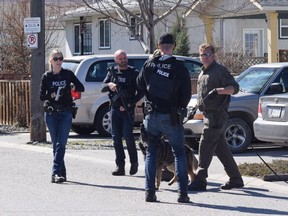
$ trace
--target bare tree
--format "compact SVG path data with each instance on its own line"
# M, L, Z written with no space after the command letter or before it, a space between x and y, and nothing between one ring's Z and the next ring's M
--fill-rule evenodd
M0 58L2 68L2 72L10 74L27 75L29 66L28 60L29 58L30 52L25 46L25 41L26 37L24 33L24 18L29 15L29 6L30 8L29 0L24 0L20 2L10 3L6 3L3 8L2 19L2 27L0 47L1 47L1 60Z
M178 0L173 1L169 0L136 0L132 1L112 0L106 0L96 1L92 4L90 0L83 0L83 2L87 7L100 14L114 23L120 26L128 28L131 33L135 33L135 28L143 24L147 30L147 37L145 41L144 35L135 34L134 36L140 43L146 53L152 53L155 49L155 36L154 27L165 18L171 14L176 10L182 8L184 14L193 7L193 5L199 2L199 0L188 1ZM134 17L137 22L131 25L131 17Z
M3 1L1 2L0 27L0 74L10 74L19 79L29 79L30 69L29 63L31 52L26 46L26 38L27 36L24 32L24 18L30 17L30 0L22 0L18 1L11 1L7 2ZM53 1L48 1L45 5L45 17L46 21L45 28L45 53L47 54L52 48L59 47L59 30L61 29L65 31L62 21L64 11L71 9L70 3L65 4Z

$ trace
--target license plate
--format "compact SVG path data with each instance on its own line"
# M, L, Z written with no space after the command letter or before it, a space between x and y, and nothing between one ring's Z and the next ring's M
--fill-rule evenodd
M273 107L269 108L269 117L272 118L280 118L281 116L282 108L280 107Z

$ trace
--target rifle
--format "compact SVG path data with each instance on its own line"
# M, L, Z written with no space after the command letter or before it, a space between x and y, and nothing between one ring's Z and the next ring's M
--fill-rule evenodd
M118 88L119 84L116 73L115 69L112 65L110 72L111 71L112 76L115 80L116 87L116 91L117 93L116 98L115 100L119 98L120 97L123 107L127 113L130 121L133 124L134 123L130 115L130 112L128 110L128 106L125 99L124 100L124 96L123 93L120 92ZM118 68L118 73L119 71L119 66Z

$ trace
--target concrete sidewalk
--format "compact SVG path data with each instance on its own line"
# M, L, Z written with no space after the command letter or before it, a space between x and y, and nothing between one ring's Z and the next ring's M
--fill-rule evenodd
M165 181L161 183L157 196L159 203L145 203L144 198L144 162L139 151L140 166L138 174L131 176L112 177L111 172L114 168L114 150L67 150L65 160L68 173L68 182L61 184L51 184L52 148L44 147L25 144L29 141L29 134L16 134L0 135L0 161L1 165L0 186L0 216L13 215L91 215L103 216L150 215L211 215L216 216L231 215L288 215L287 203L288 199L288 188L287 184L276 182L266 182L256 178L244 177L245 187L241 189L225 191L219 190L220 185L229 179L217 158L213 159L209 172L208 187L206 192L189 192L191 204L180 204L176 203L177 195L177 183L169 187ZM250 152L235 156L236 163L250 162L259 160ZM267 153L264 158L271 161L275 156ZM287 159L287 150L277 156Z

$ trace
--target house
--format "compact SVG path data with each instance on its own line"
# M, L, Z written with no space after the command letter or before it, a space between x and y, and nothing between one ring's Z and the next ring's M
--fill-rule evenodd
M197 53L199 44L205 41L215 44L215 46L220 47L229 52L241 52L245 55L251 57L268 57L268 62L274 62L285 61L287 57L285 55L288 49L288 1L284 0L198 0L189 5L189 7L180 7L174 12L165 18L155 26L155 39L162 33L169 31L175 23L176 15L180 14L185 17L190 38L190 53ZM100 13L95 11L88 7L80 7L75 10L66 12L64 17L66 37L65 46L65 50L66 56L70 56L82 54L104 54L113 53L118 49L124 49L129 53L144 53L143 44L140 43L128 28L115 24ZM141 34L147 43L147 36L149 32L141 25L131 30L135 33ZM124 5L136 14L140 13L139 9L133 5ZM119 11L114 8L110 8L110 12L116 17L121 18ZM155 7L155 17L160 15L165 11L160 8ZM131 24L138 22L131 17ZM133 3L138 1L128 1Z

